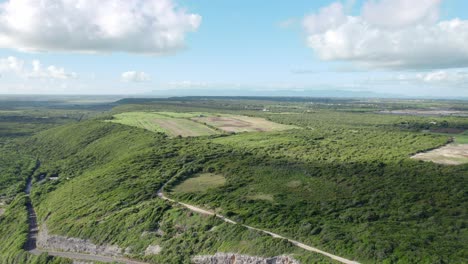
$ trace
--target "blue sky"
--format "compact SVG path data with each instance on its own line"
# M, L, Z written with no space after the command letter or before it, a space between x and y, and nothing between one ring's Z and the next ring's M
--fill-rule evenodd
M460 43L468 43L468 2L461 0L426 0L416 1L394 0L362 1L308 1L190 0L145 0L165 9L149 15L152 20L166 17L168 13L181 21L159 29L137 23L144 34L131 29L114 33L115 28L125 27L125 20L117 20L110 26L104 23L102 27L113 37L91 42L84 32L71 41L69 32L60 32L65 27L51 26L45 22L53 12L59 12L61 20L51 21L56 24L74 15L46 5L40 6L33 0L3 0L0 9L0 22L8 20L7 26L0 26L0 93L69 94L146 94L154 91L182 89L196 91L200 89L213 90L213 94L222 94L222 89L237 89L240 94L246 89L275 90L353 90L392 94L464 97L468 97L468 52ZM455 27L459 39L450 40L453 33L447 31L447 44L434 39L434 45L403 50L404 46L420 44L406 38L415 30L423 37L433 37L430 33L442 23L458 19L462 25ZM125 6L112 12L106 6L123 0L105 0L103 10L94 14L93 6L81 8L77 16L107 17L124 12ZM391 44L378 40L392 34L401 40L393 53L386 53L384 47ZM182 39L163 39L164 45L149 43L150 48L141 44L153 38L159 41L162 37L158 30L174 34ZM79 32L88 26L86 18L77 17L75 31ZM375 17L392 12L406 15L394 20L382 16L382 21L376 21ZM16 22L17 17L28 17L32 9L34 17L29 20ZM353 38L353 32L359 32L368 42ZM40 61L41 66L34 70L33 61ZM138 9L141 0L132 0L135 4ZM361 26L375 31L363 32ZM448 50L440 51L440 44ZM370 51L362 51L363 45ZM330 40L331 35L339 37ZM391 20L391 25L383 24ZM372 34L380 36L374 39Z

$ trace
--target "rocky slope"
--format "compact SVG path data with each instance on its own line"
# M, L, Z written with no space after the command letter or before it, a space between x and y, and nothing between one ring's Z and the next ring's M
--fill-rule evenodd
M231 253L218 253L214 255L197 256L193 257L192 261L196 264L299 264L299 262L293 258L289 256L278 256L269 258L265 258L253 256L242 255Z

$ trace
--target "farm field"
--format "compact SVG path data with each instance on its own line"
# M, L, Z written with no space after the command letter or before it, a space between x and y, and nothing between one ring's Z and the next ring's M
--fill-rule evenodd
M154 132L165 133L173 137L178 136L186 137L191 136L200 136L213 135L218 133L217 131L201 124L199 124L190 120L182 118L183 114L176 117L176 115L171 116L166 113L142 112L128 112L114 115L114 119L109 121L112 122L142 128Z
M203 136L219 134L226 132L235 133L244 132L279 131L296 128L295 126L285 125L269 121L261 118L237 115L213 114L212 113L196 112L181 113L177 112L126 112L124 113L116 114L110 122L118 123L142 128L154 132L165 133L173 137L177 136L188 137Z
M241 132L268 131L278 131L292 129L298 127L276 123L260 118L246 116L232 115L221 115L217 116L197 117L191 119L198 122L207 124L215 127L226 132L230 132L237 133Z

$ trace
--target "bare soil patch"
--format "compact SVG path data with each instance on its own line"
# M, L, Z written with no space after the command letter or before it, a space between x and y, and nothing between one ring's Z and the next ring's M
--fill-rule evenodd
M204 123L217 128L224 131L237 133L239 132L270 131L274 131L290 129L295 127L280 124L272 122L262 118L251 117L245 116L217 116L213 117L197 117L191 119L200 123Z
M422 153L419 153L411 157L414 159L426 161L430 161L435 163L449 165L458 165L468 163L468 144L450 144L440 148L430 151Z

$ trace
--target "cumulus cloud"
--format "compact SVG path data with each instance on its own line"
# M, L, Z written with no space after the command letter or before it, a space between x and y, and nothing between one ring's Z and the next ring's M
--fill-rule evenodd
M369 78L361 83L371 87L386 86L393 86L396 84L403 85L406 87L416 87L422 89L436 88L457 90L459 91L468 87L468 69L448 69L444 70L438 70L426 72L406 72L395 74L391 74L386 77Z
M416 79L422 81L426 83L440 85L468 85L468 71L451 71L441 70L427 73L423 73L417 74Z
M60 79L64 80L65 79L76 78L77 74L73 72L66 72L64 68L59 67L52 65L44 68L39 60L34 60L32 63L32 71L27 74L28 77L33 78L54 79Z
M61 79L63 80L77 77L77 74L73 72L68 72L63 68L52 65L45 67L42 66L41 62L37 60L33 60L31 63L31 67L27 67L25 61L11 56L6 58L0 58L0 73L5 74L12 74L24 78L29 78L52 79Z
M147 82L151 80L150 76L147 73L143 72L131 71L126 72L122 73L121 78L122 81L127 82Z
M23 71L24 61L20 60L15 57L10 56L6 58L0 58L0 73L11 72L16 73L20 73Z
M468 66L468 20L455 19L444 21L439 21L440 0L424 0L418 1L400 0L365 1L361 16L353 16L346 14L345 9L341 3L334 3L327 7L321 9L318 13L304 17L303 24L307 34L307 43L322 60L350 61L369 68L406 69L417 69L458 68Z
M429 24L436 23L439 18L440 0L383 0L379 1L369 1L364 4L362 11L362 18L373 25L390 28L397 28L416 25L419 24Z
M201 22L201 16L189 13L175 4L171 0L42 0L8 0L0 5L0 47L17 49L29 51L55 51L94 52L121 52L140 53L158 55L172 53L184 47L186 34L197 30Z

